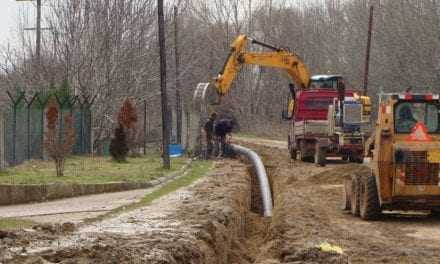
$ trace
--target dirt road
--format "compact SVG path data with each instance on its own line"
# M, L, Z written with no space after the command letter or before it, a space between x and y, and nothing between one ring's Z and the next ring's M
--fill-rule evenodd
M271 238L266 245L270 245L265 255L269 255L282 263L342 263L401 263L440 263L440 219L432 217L422 216L417 217L413 216L391 215L384 216L380 221L366 222L341 211L340 206L343 177L361 169L360 165L354 164L331 164L324 169L311 164L290 161L285 150L253 144L250 146L262 155L268 168L273 184L274 194L274 215L271 225ZM323 242L327 242L341 247L348 258L334 259L317 255L313 247ZM260 263L265 263L262 256Z
M258 192L252 172L246 163L234 160L224 160L217 163L211 174L189 187L162 198L149 206L66 233L58 230L26 231L5 235L0 241L0 262L11 263L150 263L156 264L215 263L222 264L331 263L440 263L440 238L439 219L426 216L416 216L387 215L379 221L366 222L340 211L340 203L343 177L363 168L357 164L333 163L324 168L311 164L291 161L281 142L273 145L271 141L260 141L253 139L242 143L258 152L263 158L269 174L274 196L274 213L272 218L266 219L258 214ZM325 242L343 249L343 254L325 252L317 247Z

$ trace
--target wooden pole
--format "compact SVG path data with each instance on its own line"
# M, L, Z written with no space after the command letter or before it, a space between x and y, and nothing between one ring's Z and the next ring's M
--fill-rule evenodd
M37 65L40 65L40 61L41 43L41 0L37 0L37 12L36 31L36 57Z
M174 39L175 61L175 77L176 107L176 114L177 136L177 143L181 145L182 139L182 109L181 104L180 83L180 79L179 81L180 75L180 68L179 70L180 64L179 44L178 40L179 36L178 34L179 32L178 25L178 7L174 5Z
M165 32L163 4L163 0L158 0L158 32L159 42L160 64L160 77L161 95L162 117L162 145L163 153L162 151L163 159L163 166L166 170L171 168L169 153L169 140L170 134L168 116L168 106L166 80L166 61L165 38Z
M368 36L366 52L365 70L364 75L364 81L363 94L367 96L368 88L369 66L370 58L371 43L372 35L373 18L374 6L371 6L370 9L369 23L368 32Z

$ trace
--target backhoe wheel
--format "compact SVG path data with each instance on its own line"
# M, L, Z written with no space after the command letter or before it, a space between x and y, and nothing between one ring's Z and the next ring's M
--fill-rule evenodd
M344 185L342 193L342 196L341 209L345 211L347 210L351 210L351 190L352 182L351 178L348 178L344 179Z
M367 220L373 220L379 217L381 212L380 207L375 178L373 174L361 178L360 199L360 215L362 219Z
M319 145L316 149L315 154L315 164L316 164L323 167L326 166L327 160L326 161L327 149L324 147L319 147Z
M353 216L359 216L360 214L360 187L361 177L357 175L356 175L352 177L351 184L351 190L350 201L351 199L350 206L351 212Z

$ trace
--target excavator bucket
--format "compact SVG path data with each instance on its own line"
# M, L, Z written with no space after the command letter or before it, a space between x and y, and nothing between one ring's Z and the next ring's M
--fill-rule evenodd
M202 105L218 105L220 102L220 98L214 86L210 83L199 83L197 86L193 96L193 106L198 108Z
M210 83L199 83L196 88L193 95L190 123L191 130L189 134L188 143L188 151L195 155L199 155L203 157L206 151L206 145L204 133L203 128L204 124L208 118L211 111L212 111L211 107L219 103L219 97L214 86Z

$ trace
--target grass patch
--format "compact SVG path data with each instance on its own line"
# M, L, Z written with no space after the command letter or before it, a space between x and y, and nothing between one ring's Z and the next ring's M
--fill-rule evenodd
M128 158L128 162L124 163L118 163L111 160L111 158L90 156L75 156L71 157L66 160L64 177L56 177L55 165L52 161L32 160L15 167L12 167L0 172L0 184L37 184L60 183L92 183L123 182L141 182L151 180L165 175L181 168L186 162L186 158L172 158L172 170L166 170L162 168L162 162L159 154L149 154L149 155L133 158Z
M36 223L30 220L21 219L15 218L0 218L0 230L17 230L25 228L30 228L36 224Z
M158 189L150 193L145 196L138 202L128 205L116 208L113 210L103 215L93 218L86 219L85 222L88 223L97 221L117 215L123 212L125 212L146 206L150 205L153 201L161 197L191 184L205 175L212 167L212 161L200 160L192 163L191 167L187 173L183 176L164 185Z

